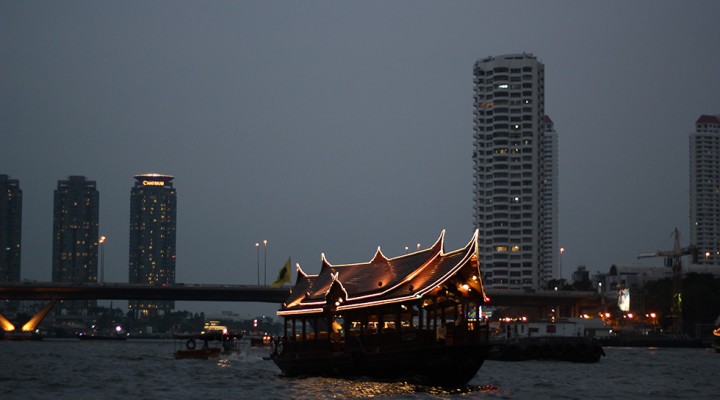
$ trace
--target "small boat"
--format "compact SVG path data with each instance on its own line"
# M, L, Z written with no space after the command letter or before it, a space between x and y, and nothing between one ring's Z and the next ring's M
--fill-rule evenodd
M554 321L529 321L525 319L512 320L508 319L499 323L498 328L490 340L493 345L488 358L493 360L505 361L546 360L566 361L582 363L591 363L598 362L605 354L601 341L586 335L586 324L595 326L594 321L573 318Z
M185 350L179 350L175 351L174 356L177 359L207 359L215 356L219 356L222 351L220 347L210 347L205 345L209 344L206 342L202 342L206 344L200 349L196 349L193 344L192 347ZM194 343L189 341L187 343Z
M123 341L127 340L127 335L125 334L106 333L92 332L90 333L82 332L77 335L80 340L85 341L93 341L91 340L100 341Z
M92 341L90 340L99 341L122 341L127 340L128 335L119 324L113 329L99 329L93 325L93 330L89 332L82 331L77 334L78 338L83 341Z
M208 359L222 355L240 351L242 347L240 340L241 336L236 334L229 333L228 331L220 332L203 332L199 334L173 335L176 341L176 350L173 355L177 359ZM199 349L198 345L202 346ZM182 349L183 344L185 348Z
M271 344L272 337L266 333L261 331L251 331L248 335L250 342L251 347L262 348L269 348Z
M466 247L450 252L444 252L444 230L436 243L429 248L394 258L386 258L379 248L370 262L332 266L323 256L319 275L307 275L297 264L298 276L290 295L277 314L284 318L284 336L273 339L270 358L286 376L305 376L370 377L385 380L405 380L421 384L455 387L465 385L477 374L488 353L488 324L481 316L481 305L488 301L484 291L478 259L477 231Z

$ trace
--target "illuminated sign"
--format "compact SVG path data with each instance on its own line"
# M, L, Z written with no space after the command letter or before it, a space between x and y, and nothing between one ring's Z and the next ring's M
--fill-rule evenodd
M618 292L618 307L619 307L621 311L628 312L630 309L630 293L629 289L623 289Z
M142 183L145 186L164 186L165 184L165 182L161 181L153 181L143 180Z

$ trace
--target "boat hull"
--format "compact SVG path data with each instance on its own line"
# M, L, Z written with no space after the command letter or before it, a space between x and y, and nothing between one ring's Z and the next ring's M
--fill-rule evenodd
M576 362L581 363L594 363L599 361L605 354L600 342L591 338L579 337L538 337L536 338L523 338L508 342L497 343L491 349L487 359L502 361L548 360Z
M391 350L379 352L364 352L359 350L347 351L300 353L275 355L271 358L286 376L311 376L368 377L392 380L402 379L426 385L454 387L466 385L477 373L487 356L488 350L487 345L454 345L452 346L436 346L413 349Z

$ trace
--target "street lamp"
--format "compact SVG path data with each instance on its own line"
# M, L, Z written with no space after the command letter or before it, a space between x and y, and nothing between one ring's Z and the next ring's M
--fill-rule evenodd
M562 247L560 248L560 252L559 271L559 279L562 280L562 263L563 255L565 251L565 249L566 248Z
M104 236L100 236L99 240L100 254L100 282L104 284L104 242L106 241L106 237Z
M257 254L257 284L259 287L259 281L260 283L259 276L260 267L259 264L259 243L257 242L255 243Z
M267 285L267 240L263 240L264 250L264 285Z

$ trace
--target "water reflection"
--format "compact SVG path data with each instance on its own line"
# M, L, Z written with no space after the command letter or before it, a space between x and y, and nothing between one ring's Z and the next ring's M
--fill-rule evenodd
M436 397L443 396L463 395L469 393L497 393L500 389L493 385L470 385L457 388L449 388L418 385L405 382L385 382L374 380L354 379L356 380L329 378L293 378L292 386L302 392L332 393L333 398L347 399L354 398L368 398L389 397L424 394Z

